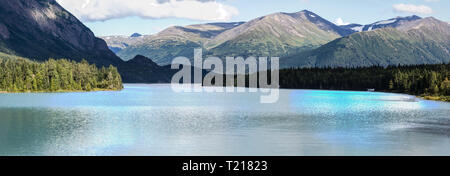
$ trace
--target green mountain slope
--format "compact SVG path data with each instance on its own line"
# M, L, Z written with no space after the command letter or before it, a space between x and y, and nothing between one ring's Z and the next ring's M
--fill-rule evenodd
M295 56L289 57L283 65L285 67L299 66L302 67L325 67L329 66L336 67L353 67L378 65L382 66L393 65L406 65L429 64L446 63L450 62L450 26L449 24L430 17L428 18L406 23L396 28L385 28L372 31L357 33L337 39L310 52L300 54Z
M205 43L221 33L242 24L243 23L212 23L208 24L204 24L185 26L186 27L176 26L166 29L155 35L144 36L144 38L138 39L141 41L132 44L116 54L124 60L128 60L135 57L137 55L143 55L150 58L155 62L161 65L167 65L171 63L171 59L180 56L192 57L194 48L202 48Z
M208 42L206 47L210 50L210 54L217 56L248 56L252 55L257 56L284 56L315 48L326 43L342 36L350 34L351 31L341 28L313 13L305 10L297 13L277 13L255 19L237 27L227 31L215 37L212 41Z

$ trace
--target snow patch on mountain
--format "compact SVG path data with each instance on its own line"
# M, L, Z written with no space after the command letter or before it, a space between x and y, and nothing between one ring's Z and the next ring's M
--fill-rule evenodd
M364 27L365 26L360 25L362 26L359 26L351 28L353 31L362 32Z
M413 15L415 16L399 17L381 21L378 21L374 23L366 25L353 24L347 25L342 25L340 26L346 29L350 29L354 31L355 32L370 31L375 30L380 28L393 27L395 28L396 27L406 22L413 21L421 19L420 17Z
M378 22L373 25L385 25L394 23L399 19L390 19L392 20L387 20Z

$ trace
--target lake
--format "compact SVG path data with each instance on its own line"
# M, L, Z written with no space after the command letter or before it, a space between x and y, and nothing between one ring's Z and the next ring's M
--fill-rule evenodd
M271 104L259 104L260 93L175 93L166 85L126 84L124 90L115 92L61 93L0 94L0 155L159 155L247 155L296 155L450 155L450 103L422 100L409 95L372 92L302 90L281 90L279 103Z

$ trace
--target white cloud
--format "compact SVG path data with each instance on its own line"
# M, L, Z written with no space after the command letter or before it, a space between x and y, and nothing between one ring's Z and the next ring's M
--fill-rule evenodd
M214 21L225 21L230 20L231 17L238 14L238 10L234 7L217 2L214 0L57 0L61 5L72 13L81 20L86 22L99 21L103 21L111 19L133 16L137 16L143 18L157 19L160 18L181 18L197 20Z
M347 25L351 23L345 22L344 21L342 18L337 18L334 23L337 25Z
M433 11L430 7L423 5L404 4L403 4L394 4L393 7L395 12L410 13L426 14L430 14L434 12Z

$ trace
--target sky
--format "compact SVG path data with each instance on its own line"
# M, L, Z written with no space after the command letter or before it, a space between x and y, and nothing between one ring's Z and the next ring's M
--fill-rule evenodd
M130 35L136 32L142 34L154 34L168 27L177 25L178 26L214 22L228 22L247 21L262 16L278 12L297 12L303 10L309 10L326 19L339 25L351 23L368 24L378 21L400 16L417 15L423 17L432 16L443 21L450 21L449 0L57 0L61 5L72 13L94 32L98 36L121 35Z

